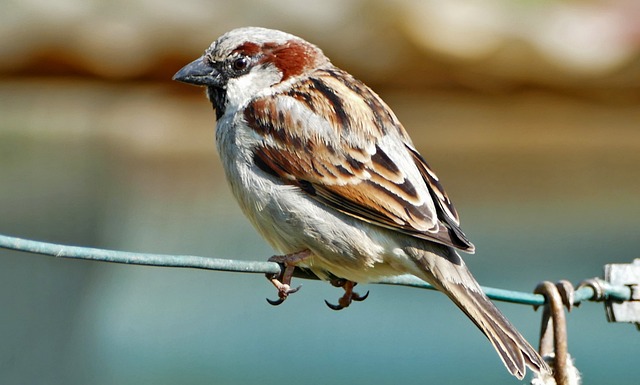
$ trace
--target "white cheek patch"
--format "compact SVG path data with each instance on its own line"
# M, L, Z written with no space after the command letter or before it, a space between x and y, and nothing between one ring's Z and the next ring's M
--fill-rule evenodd
M266 67L256 66L248 73L236 78L229 79L227 86L227 111L234 111L239 107L247 103L250 99L255 97L259 94L263 95L269 93L269 87L280 82L282 78L281 72L272 67Z

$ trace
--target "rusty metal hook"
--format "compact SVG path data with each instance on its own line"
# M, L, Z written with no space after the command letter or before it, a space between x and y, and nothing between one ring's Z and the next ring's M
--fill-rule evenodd
M563 280L556 284L546 281L539 284L534 291L534 293L544 295L547 301L543 310L540 340L540 354L544 357L553 357L553 365L554 371L553 375L557 385L571 385L571 375L569 367L574 368L568 357L566 321L564 310L565 306L569 311L572 309L574 298L574 289L570 282Z

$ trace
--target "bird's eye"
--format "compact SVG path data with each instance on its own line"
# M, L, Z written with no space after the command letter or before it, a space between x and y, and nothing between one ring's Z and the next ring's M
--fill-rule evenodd
M232 63L231 62L232 69L236 72L242 72L248 68L249 64L249 60L250 59L245 56L241 56L235 59L234 59Z

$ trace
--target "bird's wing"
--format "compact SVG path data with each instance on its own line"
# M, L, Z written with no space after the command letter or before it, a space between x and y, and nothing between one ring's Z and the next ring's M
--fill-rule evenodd
M343 71L333 69L316 72L313 76L298 82L288 90L253 100L244 111L241 119L262 139L254 151L255 165L285 183L297 186L309 196L322 204L363 221L421 238L452 246L471 253L475 248L460 229L458 215L435 175L421 156L412 146L410 139L389 107L369 88Z

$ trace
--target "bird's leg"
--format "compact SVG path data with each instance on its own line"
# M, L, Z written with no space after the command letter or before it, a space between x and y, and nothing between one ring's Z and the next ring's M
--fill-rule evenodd
M330 281L331 284L336 287L342 287L345 292L343 296L338 300L338 305L332 304L325 300L326 305L330 308L334 310L340 310L349 306L352 301L363 301L369 296L369 292L362 296L352 290L358 283L339 278L335 278Z
M266 299L270 304L276 306L284 302L288 295L297 292L301 286L292 289L290 285L292 276L295 269L296 264L309 257L311 253L309 250L304 250L299 252L285 255L279 255L273 256L267 261L275 262L284 266L284 269L278 274L267 274L267 279L275 286L278 291L279 300L274 300Z

